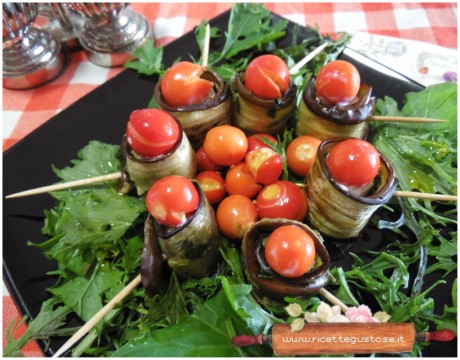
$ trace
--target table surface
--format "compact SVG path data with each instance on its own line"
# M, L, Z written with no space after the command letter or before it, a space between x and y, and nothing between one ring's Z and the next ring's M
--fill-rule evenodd
M456 78L457 60L457 3L270 3L265 6L273 12L301 25L317 26L321 32L331 34L344 31L355 34L350 46L394 68L401 66L398 70L424 85L428 85ZM83 50L72 51L69 65L59 77L48 84L29 90L13 90L3 89L2 106L3 151L12 146L62 110L121 72L123 68L103 68L91 63ZM149 21L153 30L157 47L165 45L197 26L204 19L210 19L231 8L232 3L131 3L131 9L144 15ZM5 344L5 330L12 320L20 317L5 287L3 293L3 344ZM23 348L23 355L30 357L44 356L34 342ZM395 56L388 48L401 49L401 43L407 54Z

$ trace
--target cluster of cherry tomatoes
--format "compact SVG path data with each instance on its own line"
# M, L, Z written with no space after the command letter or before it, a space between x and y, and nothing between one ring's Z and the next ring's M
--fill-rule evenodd
M267 134L246 135L241 129L230 125L223 125L210 129L206 134L203 145L196 153L198 173L195 178L210 203L215 207L217 224L221 233L231 239L241 240L248 228L260 218L281 218L303 221L307 214L309 205L304 189L291 181L279 179L283 170L283 157L273 149L277 139ZM173 117L163 110L147 109L133 112L128 124L126 136L129 144L138 156L149 158L164 155L173 149L180 136L180 131ZM146 197L146 205L149 211L159 223L168 226L181 226L187 219L198 208L200 201L199 193L191 180L180 176L172 175L159 180L151 188ZM346 186L362 186L373 180L379 169L379 156L375 149L365 141L356 138L338 144L329 154L327 162L331 175ZM266 255L269 265L277 272L286 277L297 277L308 271L314 262L315 254L313 242L305 232L295 227L287 227L270 237L266 245ZM200 78L203 68L195 64L180 62L172 67L162 80L162 93L168 102L177 106L194 104L207 98L212 90L212 84ZM287 66L281 59L271 54L254 59L248 67L245 75L247 87L258 96L269 98L281 97L291 84ZM317 86L318 96L329 102L349 101L356 96L359 86L359 74L345 62L337 62L318 73ZM296 138L288 144L285 150L286 161L289 171L303 179L314 163L320 140L312 136L304 135ZM341 86L332 85L338 79Z

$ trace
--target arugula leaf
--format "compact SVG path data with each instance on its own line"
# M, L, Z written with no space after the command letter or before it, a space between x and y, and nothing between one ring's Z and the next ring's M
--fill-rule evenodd
M3 357L13 357L22 356L20 349L32 340L47 340L53 336L68 336L74 333L76 330L75 328L59 329L65 324L67 316L72 312L70 308L61 304L58 298L53 297L43 302L40 312L37 317L28 323L27 331L21 336L15 339L13 334L20 324L11 324L8 328L6 335L8 342L3 350ZM28 317L24 317L22 322L26 321Z
M127 61L124 65L125 67L130 68L136 70L141 74L148 75L148 76L152 75L161 74L164 72L163 61L163 47L155 47L152 39L148 39L144 45L136 49L133 54L134 58Z
M251 49L257 49L261 50L263 46L271 42L284 36L286 33L287 20L278 21L276 24L272 24L272 19L269 10L265 8L263 4L246 3L236 4L232 7L225 42L222 51L211 53L209 59L210 66L226 59L231 59L241 52Z
M179 357L206 357L210 356L231 357L244 355L245 351L232 345L231 338L237 334L236 329L241 329L247 327L241 317L251 323L249 315L253 313L254 307L259 308L259 304L255 304L247 298L251 287L243 284L237 285L224 284L225 290L220 291L216 296L208 300L202 305L186 320L177 325L169 327L149 333L145 333L129 342L113 353L113 357L165 357L173 355ZM266 317L266 323L260 324L257 328L269 328L270 320ZM258 355L269 355L268 351L262 352L260 348L252 351L258 351Z

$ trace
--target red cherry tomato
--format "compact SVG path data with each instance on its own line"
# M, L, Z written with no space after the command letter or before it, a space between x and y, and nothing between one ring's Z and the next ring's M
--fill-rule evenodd
M308 172L312 166L315 160L318 146L321 142L321 140L315 137L308 135L304 135L296 138L289 143L286 149L286 160L289 170L298 176L305 177Z
M220 165L229 166L239 163L245 157L247 150L247 138L243 131L235 126L227 125L220 125L209 130L206 134L203 145L204 149L213 163Z
M149 190L146 197L146 207L150 213L156 220L160 224L173 227L182 225L187 219L198 207L200 200L199 194L193 183L188 179L182 176L176 175L171 175L163 178L155 182Z
M268 238L265 248L265 254L268 265L277 273L282 276L288 278L292 278L301 276L309 271L315 260L316 252L313 239L307 232L297 226L289 225L284 225L273 231Z
M341 60L336 60L327 64L321 68L317 75L315 88L317 96L323 101L331 104L346 103L350 102L358 93L360 86L360 74L354 65L348 62Z
M203 102L203 101L209 97L211 89L213 88L213 83L207 80L200 78L204 71L204 68L200 65L189 62L183 61L175 64L166 72L161 80L160 87L162 96L170 106L186 106Z
M296 185L290 181L285 180L281 180L264 187L259 193L256 200L256 205L260 218L283 218L300 221L304 219L308 211L308 202L305 192Z
M173 149L180 137L181 129L176 120L168 113L164 111L156 109L144 109L133 111L131 114L127 125L126 138L129 145L138 155L147 158L151 158L167 154Z
M282 172L283 164L282 157L271 148L266 147L262 147L249 152L246 156L245 160L251 173L253 174L257 182L265 185L270 184L276 181L280 176Z
M197 167L199 171L220 171L224 168L223 167L222 165L218 165L212 162L212 161L207 154L202 146L196 152Z
M284 61L280 57L273 55L262 55L252 60L249 64L245 72L245 85L247 89L257 96L268 99L281 98L286 93L289 88L291 79L290 78L289 69Z
M332 177L338 182L346 186L363 186L368 184L375 178L378 173L380 165L380 155L373 145L363 140L357 139L347 139L336 144L329 153L326 160L329 171Z
M248 147L247 152L263 147L267 147L270 148L272 147L264 143L261 139L265 139L275 144L277 143L277 139L272 136L268 134L253 134L255 135L251 135L247 138L248 142Z
M216 213L216 218L220 232L226 236L233 239L242 239L248 229L258 218L257 210L255 205L252 200L245 196L241 195L230 195L223 200L218 206Z
M209 202L214 205L218 203L225 197L226 193L224 180L222 176L218 173L214 171L204 171L197 174L195 178L200 185L204 192Z
M228 194L233 195L237 194L246 196L251 199L256 196L258 192L262 189L262 185L257 182L254 176L250 171L246 163L240 163L228 169L225 178L225 186Z

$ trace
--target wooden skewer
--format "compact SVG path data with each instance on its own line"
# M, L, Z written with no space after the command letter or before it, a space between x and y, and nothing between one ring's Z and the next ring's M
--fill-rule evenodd
M4 198L15 198L29 196L34 195L56 191L63 190L75 187L83 186L87 185L111 180L115 180L121 178L121 171L116 173L102 175L94 177L61 183L51 185L28 190L8 195Z
M331 293L324 288L321 288L318 292L318 293L331 303L334 305L338 305L341 309L342 312L344 313L349 310L349 307L345 304L339 299Z
M289 72L292 75L296 73L305 65L310 61L318 54L328 45L327 43L323 43L323 44L319 46L312 51L308 54L290 69Z
M202 64L203 67L206 67L208 64L209 55L210 41L210 26L208 22L206 25L205 31L205 35L203 47Z
M67 350L90 331L100 320L112 310L116 304L120 302L136 288L141 282L141 275L139 274L126 286L108 303L100 310L87 322L60 348L58 350L52 357L58 357L63 354Z
M368 120L371 121L396 122L422 123L446 123L450 121L443 119L436 119L417 117L408 117L388 116L373 116Z
M397 197L414 198L425 199L435 201L457 201L458 197L454 195L433 194L429 193L414 192L408 191L395 191L393 195L393 196Z

